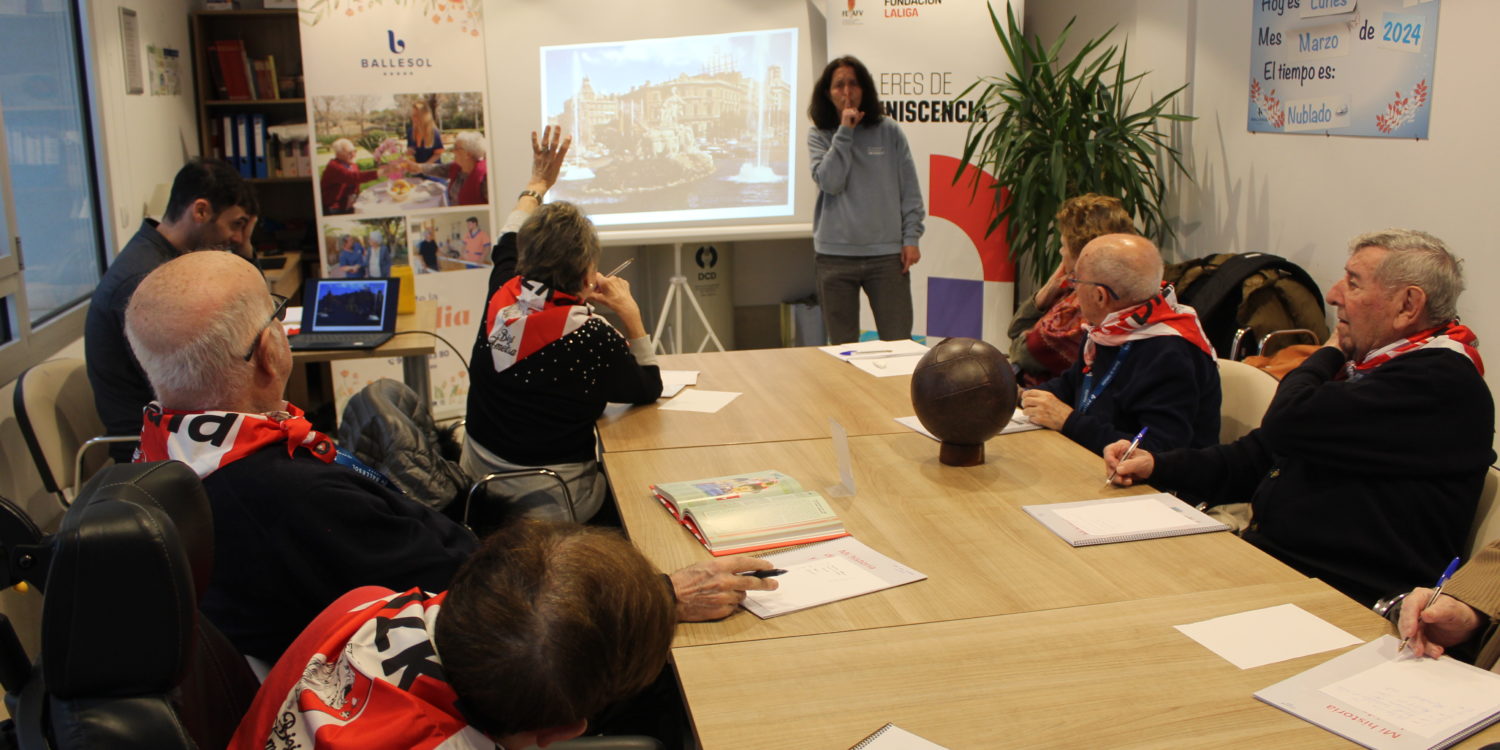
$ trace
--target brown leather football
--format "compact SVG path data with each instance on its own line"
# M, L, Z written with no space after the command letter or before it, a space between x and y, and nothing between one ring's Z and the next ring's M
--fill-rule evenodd
M945 338L920 359L914 372L911 385L912 402L919 420L926 429L941 440L940 460L945 464L963 466L984 463L984 442L998 433L1008 422L1016 407L1017 395L1014 372L1005 354L986 342L970 338Z

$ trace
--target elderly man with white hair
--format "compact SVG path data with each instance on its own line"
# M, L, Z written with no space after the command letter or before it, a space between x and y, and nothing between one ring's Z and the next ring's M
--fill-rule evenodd
M355 161L357 148L349 138L339 138L331 144L334 156L325 167L320 179L320 189L325 215L352 214L362 184L377 179L377 170L360 170Z
M1083 247L1075 268L1076 277L1066 280L1075 288L1081 316L1088 326L1080 357L1064 374L1022 394L1021 407L1035 423L1058 431L1097 454L1115 440L1129 439L1146 429L1141 446L1159 450L1214 445L1219 435L1221 392L1214 352L1193 308L1178 303L1172 288L1162 284L1163 263L1156 246L1143 237L1129 234L1108 234L1095 239Z
M405 495L318 430L283 395L291 369L291 352L280 322L287 300L271 295L255 266L229 253L191 253L162 265L142 281L126 312L126 333L158 399L147 408L137 460L182 460L202 477L214 515L215 568L201 609L243 653L273 662L317 614L345 592L364 585L440 592L478 545L467 529ZM774 589L772 582L736 573L772 566L767 562L743 558L715 558L671 573L679 620L692 621L721 618L733 613L749 589Z
M447 180L447 205L483 205L488 203L487 188L487 145L482 135L472 131L458 133L453 147L453 161L448 164L419 164L412 160L406 160L403 166L408 171Z
M1306 575L1318 577L1363 604L1435 579L1453 557L1461 555L1488 467L1493 461L1494 407L1472 331L1457 322L1456 303L1463 286L1460 263L1438 238L1415 230L1391 229L1354 237L1343 276L1326 295L1337 311L1337 324L1328 342L1283 379L1259 427L1232 444L1196 450L1136 451L1123 462L1124 441L1107 446L1104 462L1123 486L1148 480L1155 486L1183 491L1214 504L1250 501L1252 515L1243 537Z

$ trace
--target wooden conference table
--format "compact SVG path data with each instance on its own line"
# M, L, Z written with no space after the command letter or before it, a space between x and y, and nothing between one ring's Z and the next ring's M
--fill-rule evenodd
M1052 431L1037 431L992 438L982 467L941 466L935 442L892 421L911 414L908 377L874 378L813 348L665 356L663 368L701 370L697 387L743 393L718 413L660 412L654 405L613 414L600 422L606 467L627 533L657 566L668 571L711 557L648 493L649 484L766 469L781 470L816 490L836 484L839 476L826 420L834 416L848 430L857 493L830 501L856 538L929 576L925 581L764 621L742 611L720 622L681 624L674 643L674 661L703 748L846 748L889 720L948 747L1340 747L1346 741L1253 699L1253 692L1333 656L1327 653L1241 671L1171 627L1290 601L1366 640L1391 630L1385 621L1322 583L1297 573L1231 534L1209 534L1073 549L1024 513L1022 505L1147 492L1106 487L1101 460ZM1476 747L1500 737L1494 728L1461 746Z

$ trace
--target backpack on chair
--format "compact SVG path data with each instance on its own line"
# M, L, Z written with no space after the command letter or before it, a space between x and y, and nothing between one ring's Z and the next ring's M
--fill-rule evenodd
M1265 253L1253 252L1241 254L1222 253L1168 265L1163 277L1175 287L1179 301L1194 307L1207 334L1219 357L1229 359L1237 334L1245 328L1247 341L1239 348L1241 354L1254 350L1262 338L1275 331L1302 329L1310 330L1319 345L1327 339L1328 333L1323 297L1317 284L1303 268L1281 257ZM1291 339L1277 344L1307 343Z

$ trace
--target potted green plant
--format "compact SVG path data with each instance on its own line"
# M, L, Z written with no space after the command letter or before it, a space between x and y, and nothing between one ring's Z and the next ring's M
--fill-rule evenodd
M1162 169L1174 167L1192 179L1162 128L1164 122L1196 119L1168 111L1184 85L1133 112L1133 96L1144 74L1126 75L1126 51L1114 46L1102 47L1115 28L1085 43L1069 61L1058 59L1074 21L1070 21L1050 47L1023 33L1007 3L1007 24L1003 26L990 7L991 22L1012 70L1004 76L983 76L957 97L961 99L978 90L977 110L988 115L970 121L963 156L965 167L972 164L995 177L994 201L997 211L987 231L991 234L1004 225L1012 259L1040 283L1060 261L1060 240L1054 226L1054 215L1068 197L1090 192L1118 197L1139 223L1144 234L1160 244L1173 234L1161 211L1167 183ZM965 175L961 168L954 183Z

